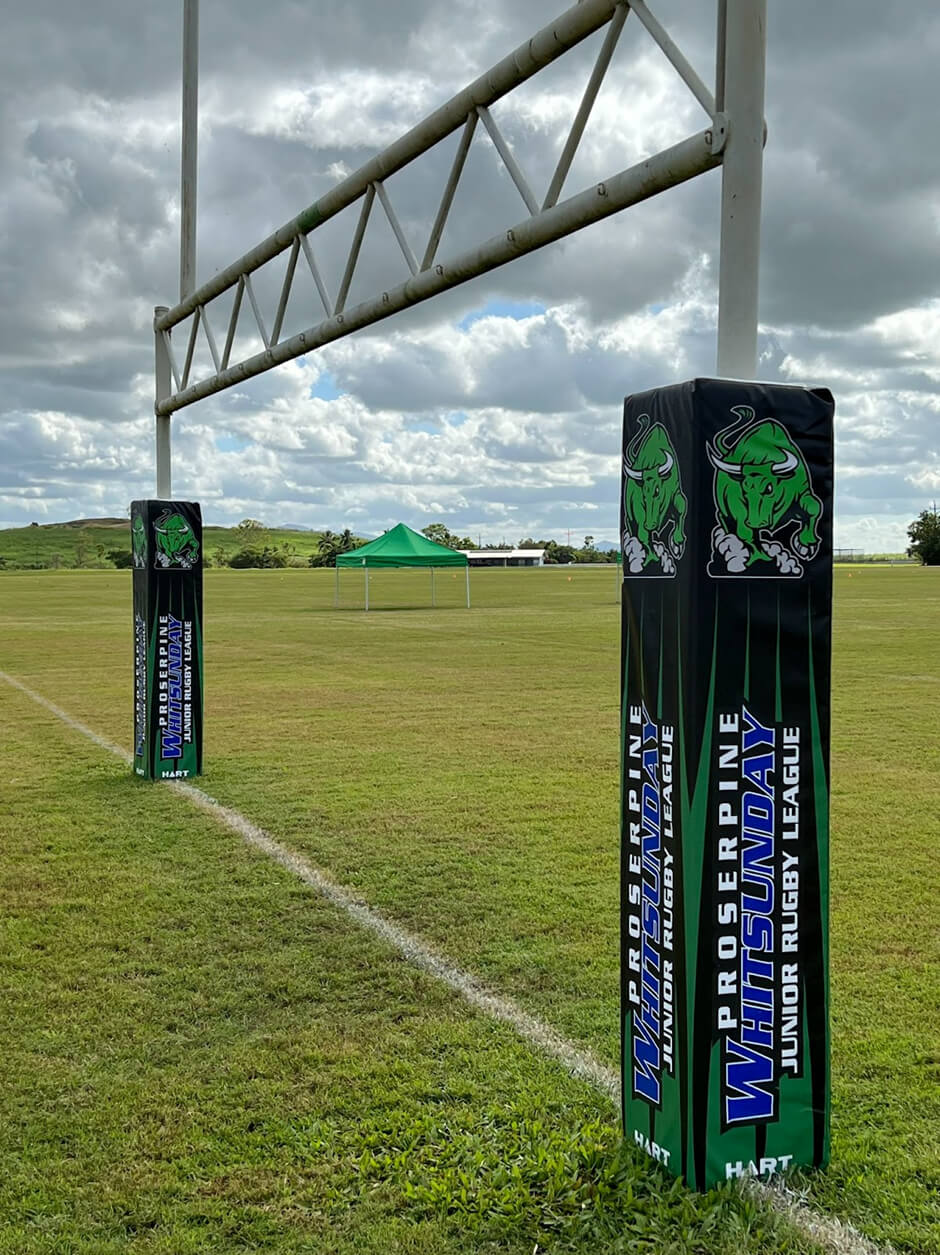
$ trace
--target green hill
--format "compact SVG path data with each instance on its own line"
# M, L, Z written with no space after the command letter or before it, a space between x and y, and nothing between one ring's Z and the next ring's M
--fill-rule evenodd
M26 527L0 529L0 569L113 569L116 563L110 555L114 553L130 553L130 524L127 518L96 518L53 524L32 524ZM247 533L236 528L205 526L204 531L204 551L209 565L224 564L234 554L249 544L255 547L276 547L289 556L306 561L317 549L321 533L264 527Z

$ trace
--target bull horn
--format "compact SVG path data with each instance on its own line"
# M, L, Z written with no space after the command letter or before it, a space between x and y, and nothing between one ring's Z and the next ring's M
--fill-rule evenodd
M712 464L717 470L722 471L736 478L740 478L743 472L742 467L738 464L730 463L722 459L711 445L706 446L708 457Z
M732 406L730 411L735 417L735 421L726 429L717 433L715 440L716 447L724 453L730 452L732 443L743 434L743 429L755 419L755 412L752 407L745 405Z
M634 480L642 480L642 473L631 467L626 458L623 459L623 470L625 475Z
M638 429L628 445L625 454L625 458L631 458L636 455L644 437L649 429L651 420L649 414L644 413L638 416Z
M674 460L671 452L667 450L664 462L659 469L659 475L663 477L667 476L671 470L674 464Z
M798 466L798 460L792 450L788 450L785 459L781 462L773 464L772 468L774 472L781 475L790 473Z

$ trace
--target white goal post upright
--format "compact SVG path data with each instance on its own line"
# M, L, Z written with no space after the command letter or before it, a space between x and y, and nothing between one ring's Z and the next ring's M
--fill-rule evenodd
M172 495L171 416L160 412L160 404L172 394L172 376L169 352L169 338L157 329L158 320L169 311L166 306L156 306L154 313L155 355L155 401L156 418L155 441L156 463L156 499L169 500Z
M179 300L184 301L196 288L196 219L197 201L199 0L183 0L182 102L180 206L180 261ZM158 499L170 499L172 494L171 424L169 415L160 415L159 404L172 394L172 376L168 339L157 331L157 321L169 312L166 306L157 306L154 312L155 345L156 451L156 495Z
M184 0L181 174L180 302L192 294L196 286L196 214L197 192L199 0Z
M156 342L157 492L162 498L171 495L170 418L176 411L425 300L723 164L718 372L726 375L753 376L756 369L757 295L760 217L766 0L718 0L719 41L715 92L710 91L643 0L580 0L412 129L243 256L195 289L195 137L197 0L184 0L184 141L181 252L181 299L174 308L156 307L154 321ZM559 199L586 124L629 13L659 47L706 115L706 127L684 140L563 200ZM605 25L607 31L546 193L538 197L489 110L490 106ZM474 134L487 135L519 193L527 215L506 230L457 256L438 261L438 250ZM458 129L463 131L425 248L413 248L390 200L387 180ZM359 259L362 240L373 211L388 219L403 281L348 308L347 299ZM362 205L336 296L328 291L315 255L316 228L358 201ZM295 278L308 274L325 317L299 334L281 336ZM259 306L252 275L284 252L288 256L275 312L265 320ZM260 352L232 361L239 318L247 307ZM211 324L214 299L235 289L225 335L217 339ZM200 335L208 347L214 370L202 379L191 379L194 352ZM175 356L172 329L181 328L182 362Z
M719 258L719 287L717 371L720 376L745 379L756 377L763 152L767 0L719 0L719 15L716 102L730 119L730 136L722 162L721 231Z

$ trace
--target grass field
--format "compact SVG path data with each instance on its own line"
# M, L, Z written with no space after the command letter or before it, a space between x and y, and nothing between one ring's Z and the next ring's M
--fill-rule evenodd
M817 1248L755 1202L730 1188L697 1198L622 1151L610 1102L459 1001L169 789L136 783L122 764L0 681L0 892L5 942L0 960L6 1082L0 1094L0 1252L429 1252L511 1251L811 1252ZM207 789L453 959L616 1068L618 1040L617 768L618 608L611 569L474 572L474 610L459 610L464 584L439 575L432 612L426 574L373 577L371 614L333 609L333 571L207 573ZM940 978L937 913L940 770L940 571L855 568L836 571L833 772L833 1167L804 1183L814 1204L905 1252L940 1251ZM130 745L130 575L121 571L0 574L0 668L115 742ZM361 594L344 583L344 606Z

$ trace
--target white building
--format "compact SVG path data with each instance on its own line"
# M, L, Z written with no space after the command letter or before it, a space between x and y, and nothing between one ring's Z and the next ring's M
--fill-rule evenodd
M544 549L515 549L490 549L460 550L467 556L470 567L498 566L507 567L532 567L544 565Z

